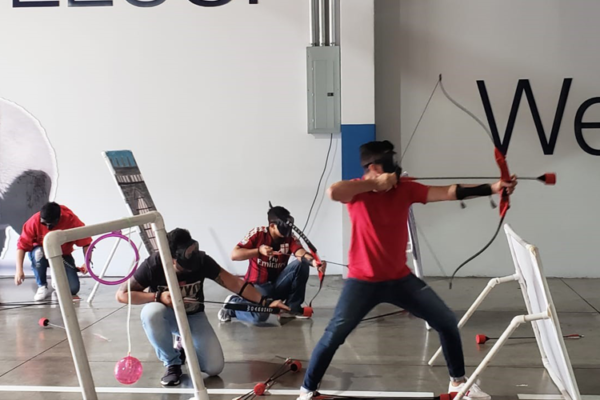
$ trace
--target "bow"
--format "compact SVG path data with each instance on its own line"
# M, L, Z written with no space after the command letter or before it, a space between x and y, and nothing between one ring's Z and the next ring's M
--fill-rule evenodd
M290 226L304 241L309 249L312 256L316 262L318 267L322 266L322 262L319 256L318 256L316 247L312 243L306 236L297 226L292 223L288 221L287 222ZM321 291L324 281L325 274L321 271L318 271L319 281L319 287L317 292L309 302L309 307L312 311L312 303Z
M310 254L314 258L317 263L317 268L324 264L321 259L317 253L317 249L301 230L295 225L291 221L287 221L287 223L304 241L308 247ZM313 297L308 304L311 310L312 315L312 303L317 297L321 291L323 287L323 282L325 279L325 273L319 270L319 288Z
M443 93L452 103L472 118L483 128L490 138L494 147L494 154L496 163L500 171L500 179L505 182L510 182L511 177L506 158L506 154L501 151L498 143L496 143L489 129L480 119L450 96L444 88L442 80L442 76L440 73L439 78L439 83ZM500 219L496 230L489 242L480 250L466 260L456 268L451 277L449 283L449 288L452 289L452 283L454 278L458 271L480 255L491 246L491 245L497 237L510 207L510 197L505 187L500 194L499 214Z
M313 258L316 262L318 267L322 266L322 261L319 256L316 248L300 228L295 225L291 219L287 219L283 221L283 222L299 235L299 236L306 244ZM321 291L324 281L325 274L321 271L318 271L319 283L319 287L317 292L309 302L310 313L312 316L312 303ZM269 207L272 208L272 204L269 200Z
M494 146L494 155L496 163L500 171L500 179L505 182L511 182L511 177L506 158L506 153L500 150L500 144L496 142L489 128L474 114L451 97L445 89L442 80L441 73L437 82L431 94L419 119L405 149L402 154L401 161L403 159L434 94L439 86L445 96L449 101L476 121L484 130L488 135ZM449 288L452 289L452 282L457 272L488 249L497 237L510 207L510 197L506 188L503 188L500 196L499 213L500 219L497 228L492 237L483 248L470 257L458 266L453 273L450 279ZM536 179L551 185L555 184L556 178L555 174L544 174ZM495 207L493 202L491 206Z

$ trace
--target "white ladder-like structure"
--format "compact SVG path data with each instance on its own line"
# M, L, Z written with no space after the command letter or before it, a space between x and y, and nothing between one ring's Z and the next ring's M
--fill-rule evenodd
M503 283L517 281L521 288L528 314L515 316L509 325L470 377L462 390L456 395L455 400L461 399L518 327L525 323L531 323L540 352L543 364L551 378L565 400L582 400L565 344L558 317L543 270L538 248L519 237L507 223L504 227L515 268L515 274L508 276L491 279L488 284L459 322L459 328L463 327L494 287ZM441 352L441 346L429 361L429 365L432 365Z

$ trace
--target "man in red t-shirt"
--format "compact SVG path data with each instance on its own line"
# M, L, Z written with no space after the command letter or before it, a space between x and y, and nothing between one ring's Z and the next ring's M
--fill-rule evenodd
M238 243L232 252L232 260L237 261L249 260L249 267L245 276L246 283L252 285L265 296L285 300L293 315L301 315L310 265L325 273L326 263L318 267L315 260L302 246L298 238L293 235L291 227L286 221L293 223L293 218L288 210L280 206L269 208L268 215L269 226L255 228L249 232L243 240ZM233 311L222 308L219 312L218 317L221 322L227 322L234 318L255 324L266 321L270 314ZM226 298L225 303L242 301L242 297L231 295ZM289 260L292 255L297 258L288 264Z
M466 199L500 193L505 187L509 194L513 192L516 182L516 176L511 177L511 182L498 181L492 185L478 185L426 186L408 179L398 179L400 168L395 160L394 146L388 141L379 142L375 141L362 145L360 149L361 164L364 169L363 179L337 182L329 188L329 198L346 204L352 224L351 241L349 253L349 272L332 319L314 350L301 388L299 400L311 400L337 349L371 309L380 303L394 304L427 321L439 334L450 377L449 392L459 392L466 381L463 351L456 317L437 294L423 281L412 274L406 263L406 250L408 239L407 222L409 207L413 204ZM474 384L464 397L468 400L488 400L492 398Z
M47 287L47 270L49 263L43 252L43 239L50 230L64 230L84 226L83 222L68 208L53 202L49 202L42 207L41 211L35 214L24 224L17 244L15 284L20 286L25 279L23 268L24 254L28 252L34 274L38 285L38 289L34 297L35 302L45 299L50 293ZM72 255L74 244L83 248L84 256L93 239L89 237L72 242L67 242L61 246L64 264L71 292L74 297L79 291L80 285L77 270L88 273L84 264L79 270L75 265L75 261Z

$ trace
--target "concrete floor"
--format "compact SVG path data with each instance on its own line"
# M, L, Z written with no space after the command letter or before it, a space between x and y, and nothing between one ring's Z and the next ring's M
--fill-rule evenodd
M447 390L447 371L441 358L437 366L429 367L427 361L440 344L435 332L427 332L422 321L404 314L362 323L337 353L321 385L322 390L356 390L442 392ZM224 348L226 367L220 377L205 379L207 388L249 389L269 376L283 362L279 357L293 357L305 364L331 316L342 285L341 277L328 277L326 285L315 301L315 314L312 320L293 320L282 326L274 319L269 327L250 327L238 322L220 324L216 317L218 305L207 305L207 314ZM54 324L63 325L58 306L41 306L18 309L0 309L0 385L77 386L77 381L65 331L57 328L41 328L36 321L47 316ZM564 334L577 333L585 335L584 339L565 342L582 395L600 395L600 281L591 279L550 279L549 283ZM114 300L114 287L102 286L92 308L82 301L76 307L97 387L122 387L113 376L113 365L127 353L126 322L127 310ZM517 394L558 394L543 366L537 345L534 340L511 340L501 351L481 377L480 386L495 398L517 399ZM475 345L475 334L500 335L514 315L526 312L518 285L511 283L497 287L462 331L467 371L471 373L493 344ZM163 369L142 329L139 318L140 306L134 306L132 317L133 355L143 362L144 372L141 380L129 388L159 388ZM432 278L430 283L460 318L487 283L489 279L465 278L456 280L451 292L444 281ZM0 279L0 302L32 301L35 283L31 278L21 287L15 288L12 279ZM81 393L21 393L0 391L0 399L81 399ZM189 394L100 394L99 399L189 399ZM302 373L287 374L273 388L298 390L303 377ZM222 301L227 293L212 282L206 282L206 299ZM95 281L83 278L81 295L85 300ZM530 325L518 329L514 336L532 336ZM395 310L390 305L381 305L370 316ZM316 292L317 279L312 277L307 290L310 297ZM235 395L211 395L211 399L232 399ZM192 387L185 375L181 388ZM270 396L288 400L290 396Z

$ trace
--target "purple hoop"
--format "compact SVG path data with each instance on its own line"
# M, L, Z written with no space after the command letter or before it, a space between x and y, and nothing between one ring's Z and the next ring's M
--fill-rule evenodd
M85 261L87 269L91 277L100 283L107 285L117 285L127 281L135 272L138 266L139 260L139 253L137 248L133 242L129 238L125 236L119 231L115 231L104 235L93 241L86 252ZM110 237L114 237L128 241L131 245L134 251L135 255L135 263L131 271L128 275L121 279L116 281L107 281L99 277L92 271L91 265L91 255L96 243L100 241Z

